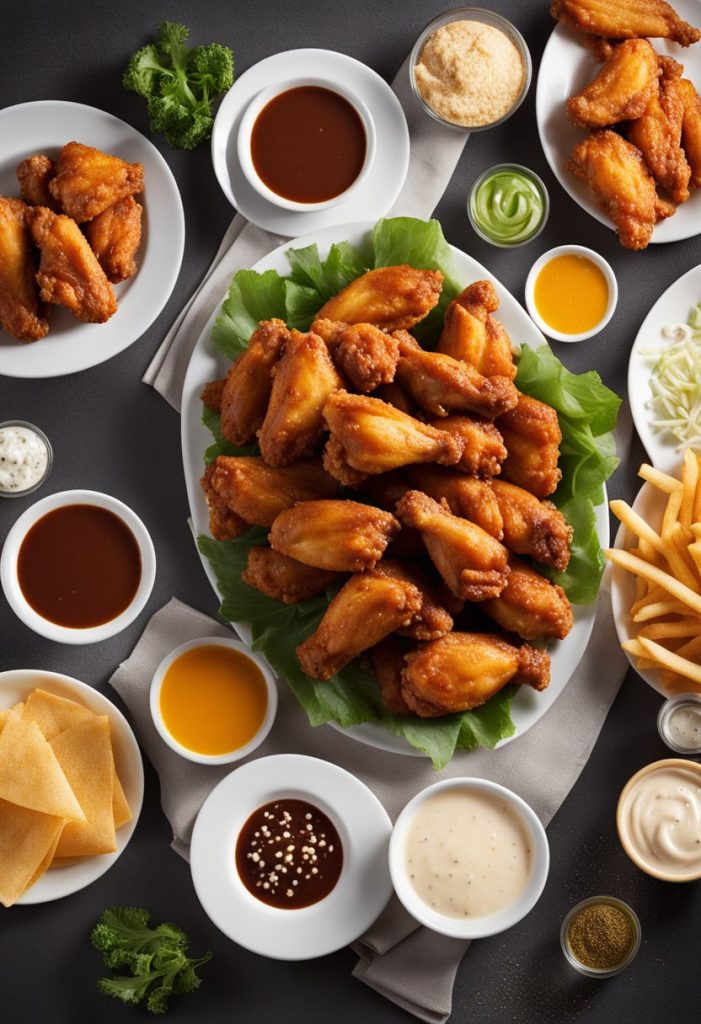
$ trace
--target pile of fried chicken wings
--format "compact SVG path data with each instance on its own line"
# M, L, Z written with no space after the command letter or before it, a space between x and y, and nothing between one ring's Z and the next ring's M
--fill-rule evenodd
M309 677L325 681L361 655L372 665L386 707L395 714L435 717L479 706L511 681L544 690L551 675L545 642L566 637L573 623L572 608L563 590L540 573L538 566L567 568L572 529L549 498L561 478L558 462L561 433L554 409L516 390L513 346L502 324L492 316L499 304L491 281L475 281L447 306L437 351L426 351L410 332L440 301L442 273L400 265L367 271L325 304L307 333L289 329L281 320L262 321L224 379L206 384L202 397L206 406L220 414L222 434L236 447L258 442L260 456L218 456L207 468L201 482L209 506L211 534L220 541L237 537L254 525L269 529L269 546L252 546L242 578L248 585L283 603L303 602L333 587L336 591L317 629L296 649L301 667Z

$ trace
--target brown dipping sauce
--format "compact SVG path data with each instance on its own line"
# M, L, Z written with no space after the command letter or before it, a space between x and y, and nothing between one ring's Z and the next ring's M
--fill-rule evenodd
M326 814L310 803L296 799L280 799L261 806L246 821L238 835L235 857L238 874L248 891L259 900L275 908L298 909L315 904L327 896L337 884L343 865L343 849L337 830Z
M269 189L286 199L302 203L316 203L331 199L348 189L360 174L366 157L367 141L363 122L354 107L343 97L332 90L316 86L303 86L288 90L273 98L259 113L251 132L251 156L257 174Z
M43 516L28 531L19 549L17 568L19 584L24 597L32 608L45 619L58 625L71 628L89 628L111 621L127 608L135 596L141 579L142 567L139 546L132 532L120 518L109 510L97 506L75 504L54 509Z

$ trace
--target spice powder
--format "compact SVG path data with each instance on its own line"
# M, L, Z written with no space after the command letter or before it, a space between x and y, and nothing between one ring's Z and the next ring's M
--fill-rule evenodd
M574 956L585 966L593 969L606 970L616 967L623 961L632 948L634 941L634 931L628 915L617 907L606 903L586 906L574 916L568 930L568 942Z

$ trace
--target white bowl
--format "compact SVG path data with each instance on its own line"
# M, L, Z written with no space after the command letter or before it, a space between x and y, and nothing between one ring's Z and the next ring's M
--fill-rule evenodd
M24 624L40 635L57 642L67 644L86 644L101 641L116 635L129 625L143 609L151 593L155 579L156 559L154 548L149 534L140 518L126 505L112 496L96 491L76 489L52 494L36 502L17 519L6 538L0 558L0 583L11 608ZM34 610L24 597L18 580L17 563L20 547L30 528L46 514L58 508L76 504L91 505L111 511L130 529L138 545L141 559L141 578L132 602L117 616L104 624L85 628L66 627L49 621Z
M618 298L618 289L617 280L609 263L595 251L583 246L575 245L562 245L549 250L541 255L534 263L527 277L525 287L525 300L528 311L532 319L545 335L555 340L563 342L579 342L595 336L609 323L616 309ZM576 255L588 258L602 271L607 281L609 297L605 313L601 320L590 330L578 333L566 333L557 330L541 317L534 299L535 283L542 268L554 258L563 255Z
M202 764L215 765L235 762L245 757L256 749L268 735L276 716L278 701L278 692L275 679L264 659L238 640L219 637L203 637L185 643L175 649L162 660L155 672L150 686L150 711L155 726L162 739L177 753L188 760ZM232 751L217 755L202 754L188 748L178 742L167 728L160 709L160 697L163 681L170 666L183 654L198 647L211 645L227 647L244 655L259 669L265 682L267 694L267 705L266 712L260 727L248 743Z
M494 782L482 778L462 777L442 781L428 787L415 796L404 808L397 819L390 842L389 851L390 874L397 896L408 912L418 921L432 930L451 937L466 939L476 939L499 933L513 926L530 912L542 893L549 871L549 846L544 828L532 808L514 792ZM532 861L530 874L524 889L517 899L499 911L485 916L466 919L450 917L434 910L419 897L408 878L405 865L405 846L408 830L419 807L429 798L440 792L457 789L469 789L492 794L509 804L516 813L530 837Z
M373 118L369 110L357 95L338 82L331 83L327 80L310 77L305 77L278 82L263 89L253 98L244 113L239 126L237 138L237 153L242 172L251 186L267 201L286 210L304 212L323 210L344 201L359 188L366 178L374 161L376 146L376 136ZM251 137L254 125L260 113L271 100L289 90L309 86L321 88L338 94L354 108L362 122L366 139L366 150L365 159L359 174L347 189L335 196L321 202L300 202L288 199L271 190L258 175L251 154Z

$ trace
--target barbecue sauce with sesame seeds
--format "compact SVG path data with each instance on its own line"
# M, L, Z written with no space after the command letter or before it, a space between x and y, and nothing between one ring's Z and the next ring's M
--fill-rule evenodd
M324 899L336 886L343 867L343 849L337 830L326 814L310 803L296 799L280 799L261 806L251 814L240 831L236 845L235 858L238 874L247 890L255 897L270 906L285 909L297 909L310 906Z

